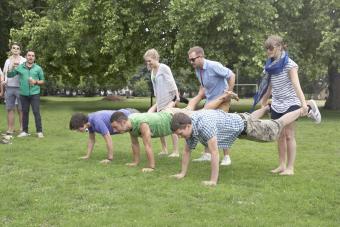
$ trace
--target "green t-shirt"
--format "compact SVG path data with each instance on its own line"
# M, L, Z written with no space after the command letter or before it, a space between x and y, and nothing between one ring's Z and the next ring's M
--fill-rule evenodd
M140 125L143 123L147 123L149 126L151 133L151 137L153 138L165 136L172 134L171 128L170 126L172 118L172 114L165 112L159 112L157 113L137 113L129 115L129 119L131 122L132 126L131 135L136 137L141 136Z
M27 96L35 95L40 94L40 86L38 85L30 85L29 83L29 79L30 77L35 80L45 80L44 75L42 68L38 65L34 63L31 68L27 68L26 63L20 64L17 68L12 71L8 73L8 77L13 77L17 75L17 73L20 77L19 76L20 88L20 95Z

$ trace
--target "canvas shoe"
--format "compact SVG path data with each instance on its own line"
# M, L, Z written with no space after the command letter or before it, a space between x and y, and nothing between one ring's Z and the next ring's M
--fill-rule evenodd
M0 139L0 144L11 144L10 140L2 139Z
M220 165L223 166L227 166L231 165L231 160L229 155L228 155L224 156L224 157L221 162Z
M5 136L9 135L12 136L13 134L13 132L6 131L6 133L3 133L0 135Z
M13 136L11 135L5 135L2 137L6 140L9 140L13 139Z
M23 131L23 132L20 133L17 137L21 138L22 137L26 137L30 135L30 134L27 133Z
M209 153L204 153L201 157L193 160L195 162L212 161L211 160L211 154Z
M38 132L37 135L38 138L44 138L44 136L42 132Z
M315 101L314 100L310 100L308 103L308 104L311 108L309 112L308 113L308 117L312 119L316 124L319 124L321 121L321 114L319 110Z
M179 153L178 153L172 152L174 153L172 153L167 157L179 157Z

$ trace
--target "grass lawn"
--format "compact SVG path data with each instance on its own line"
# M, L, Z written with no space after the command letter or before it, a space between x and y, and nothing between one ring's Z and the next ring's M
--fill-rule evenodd
M129 138L128 134L112 136L115 149L115 161L109 165L102 165L98 162L106 157L106 151L103 139L97 135L95 150L90 160L85 161L77 159L86 153L87 135L70 131L67 126L72 112L91 112L104 109L116 109L124 107L133 107L146 111L149 101L145 99L131 99L121 102L101 101L101 98L67 98L43 97L41 108L45 138L40 140L33 135L27 138L15 138L12 145L0 145L0 226L340 226L340 112L322 110L323 122L317 126L305 117L297 122L297 157L294 176L286 177L271 174L269 171L276 166L278 157L276 143L258 143L239 139L232 148L232 166L220 168L218 187L210 188L201 185L201 180L208 180L210 176L210 163L190 163L188 174L183 180L179 181L168 177L180 171L180 159L156 156L156 170L152 173L142 173L140 168L146 165L145 154L142 149L142 162L138 168L130 168L124 165L132 160ZM250 109L250 100L243 100L233 107L234 111L244 111ZM5 112L3 104L0 109L0 130L5 131ZM160 152L160 139L153 139L154 153ZM192 153L192 158L198 158L203 150L202 145ZM34 120L31 114L30 131L34 133ZM181 140L181 150L184 144Z

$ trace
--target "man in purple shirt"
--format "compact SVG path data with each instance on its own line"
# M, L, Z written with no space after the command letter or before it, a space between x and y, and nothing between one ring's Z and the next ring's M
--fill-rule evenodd
M228 91L232 91L235 84L235 74L229 69L218 62L205 59L204 52L203 48L196 46L191 48L188 52L188 58L195 71L196 76L200 83L199 93L193 98L190 101L187 108L191 110L195 110L196 106L202 99L206 98L205 109L208 109L207 104L211 103L216 100L219 96ZM221 162L221 165L226 166L230 165L231 161L228 149L224 149L224 157ZM199 158L192 161L211 161L211 154L206 147L205 153ZM216 108L221 109L228 113L229 110L230 102L226 101Z
M80 159L88 159L90 156L93 150L95 142L95 133L98 133L102 135L105 141L107 149L107 158L99 163L106 164L110 163L113 159L113 146L111 136L118 133L112 129L110 119L112 114L116 112L115 110L103 110L95 112L86 115L82 113L75 113L71 118L69 128L70 126L70 130L75 130L79 132L89 132L89 136L87 148L87 154ZM117 110L128 116L132 113L136 113L140 111L135 109L128 108L124 109Z

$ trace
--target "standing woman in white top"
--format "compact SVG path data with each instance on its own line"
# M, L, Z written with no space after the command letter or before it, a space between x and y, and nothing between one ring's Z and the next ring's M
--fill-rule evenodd
M271 119L277 119L289 112L293 111L302 107L301 112L301 117L309 113L304 94L301 88L298 76L298 65L293 60L288 57L288 53L286 51L286 47L281 37L276 35L271 35L265 42L265 47L268 58L265 67L265 73L269 74L270 81L268 89L262 100L262 105L266 105L269 97L272 95L271 112ZM282 131L278 141L279 166L271 171L273 173L278 173L281 175L294 175L294 165L296 154L295 125L295 121L285 127Z
M19 118L20 130L22 132L22 115L20 97L19 91L20 93L19 74L12 78L7 78L7 74L9 70L13 68L13 66L17 66L23 63L27 60L20 55L21 51L20 45L15 42L11 44L10 55L6 61L4 67L4 81L2 82L6 87L6 91L5 95L7 114L7 120L8 126L6 134L8 135L12 135L14 131L15 119L14 115L15 109L17 109Z
M179 93L173 76L171 70L168 66L164 64L159 62L160 57L156 49L148 49L144 55L144 59L148 69L151 71L151 79L153 87L155 98L156 96L156 103L147 111L150 113L155 112L159 112L163 110L168 107L174 107L179 100ZM170 157L179 157L178 144L178 138L176 134L172 134L173 148L173 153L168 156ZM168 155L167 145L165 137L161 137L162 151L158 154L163 155Z

